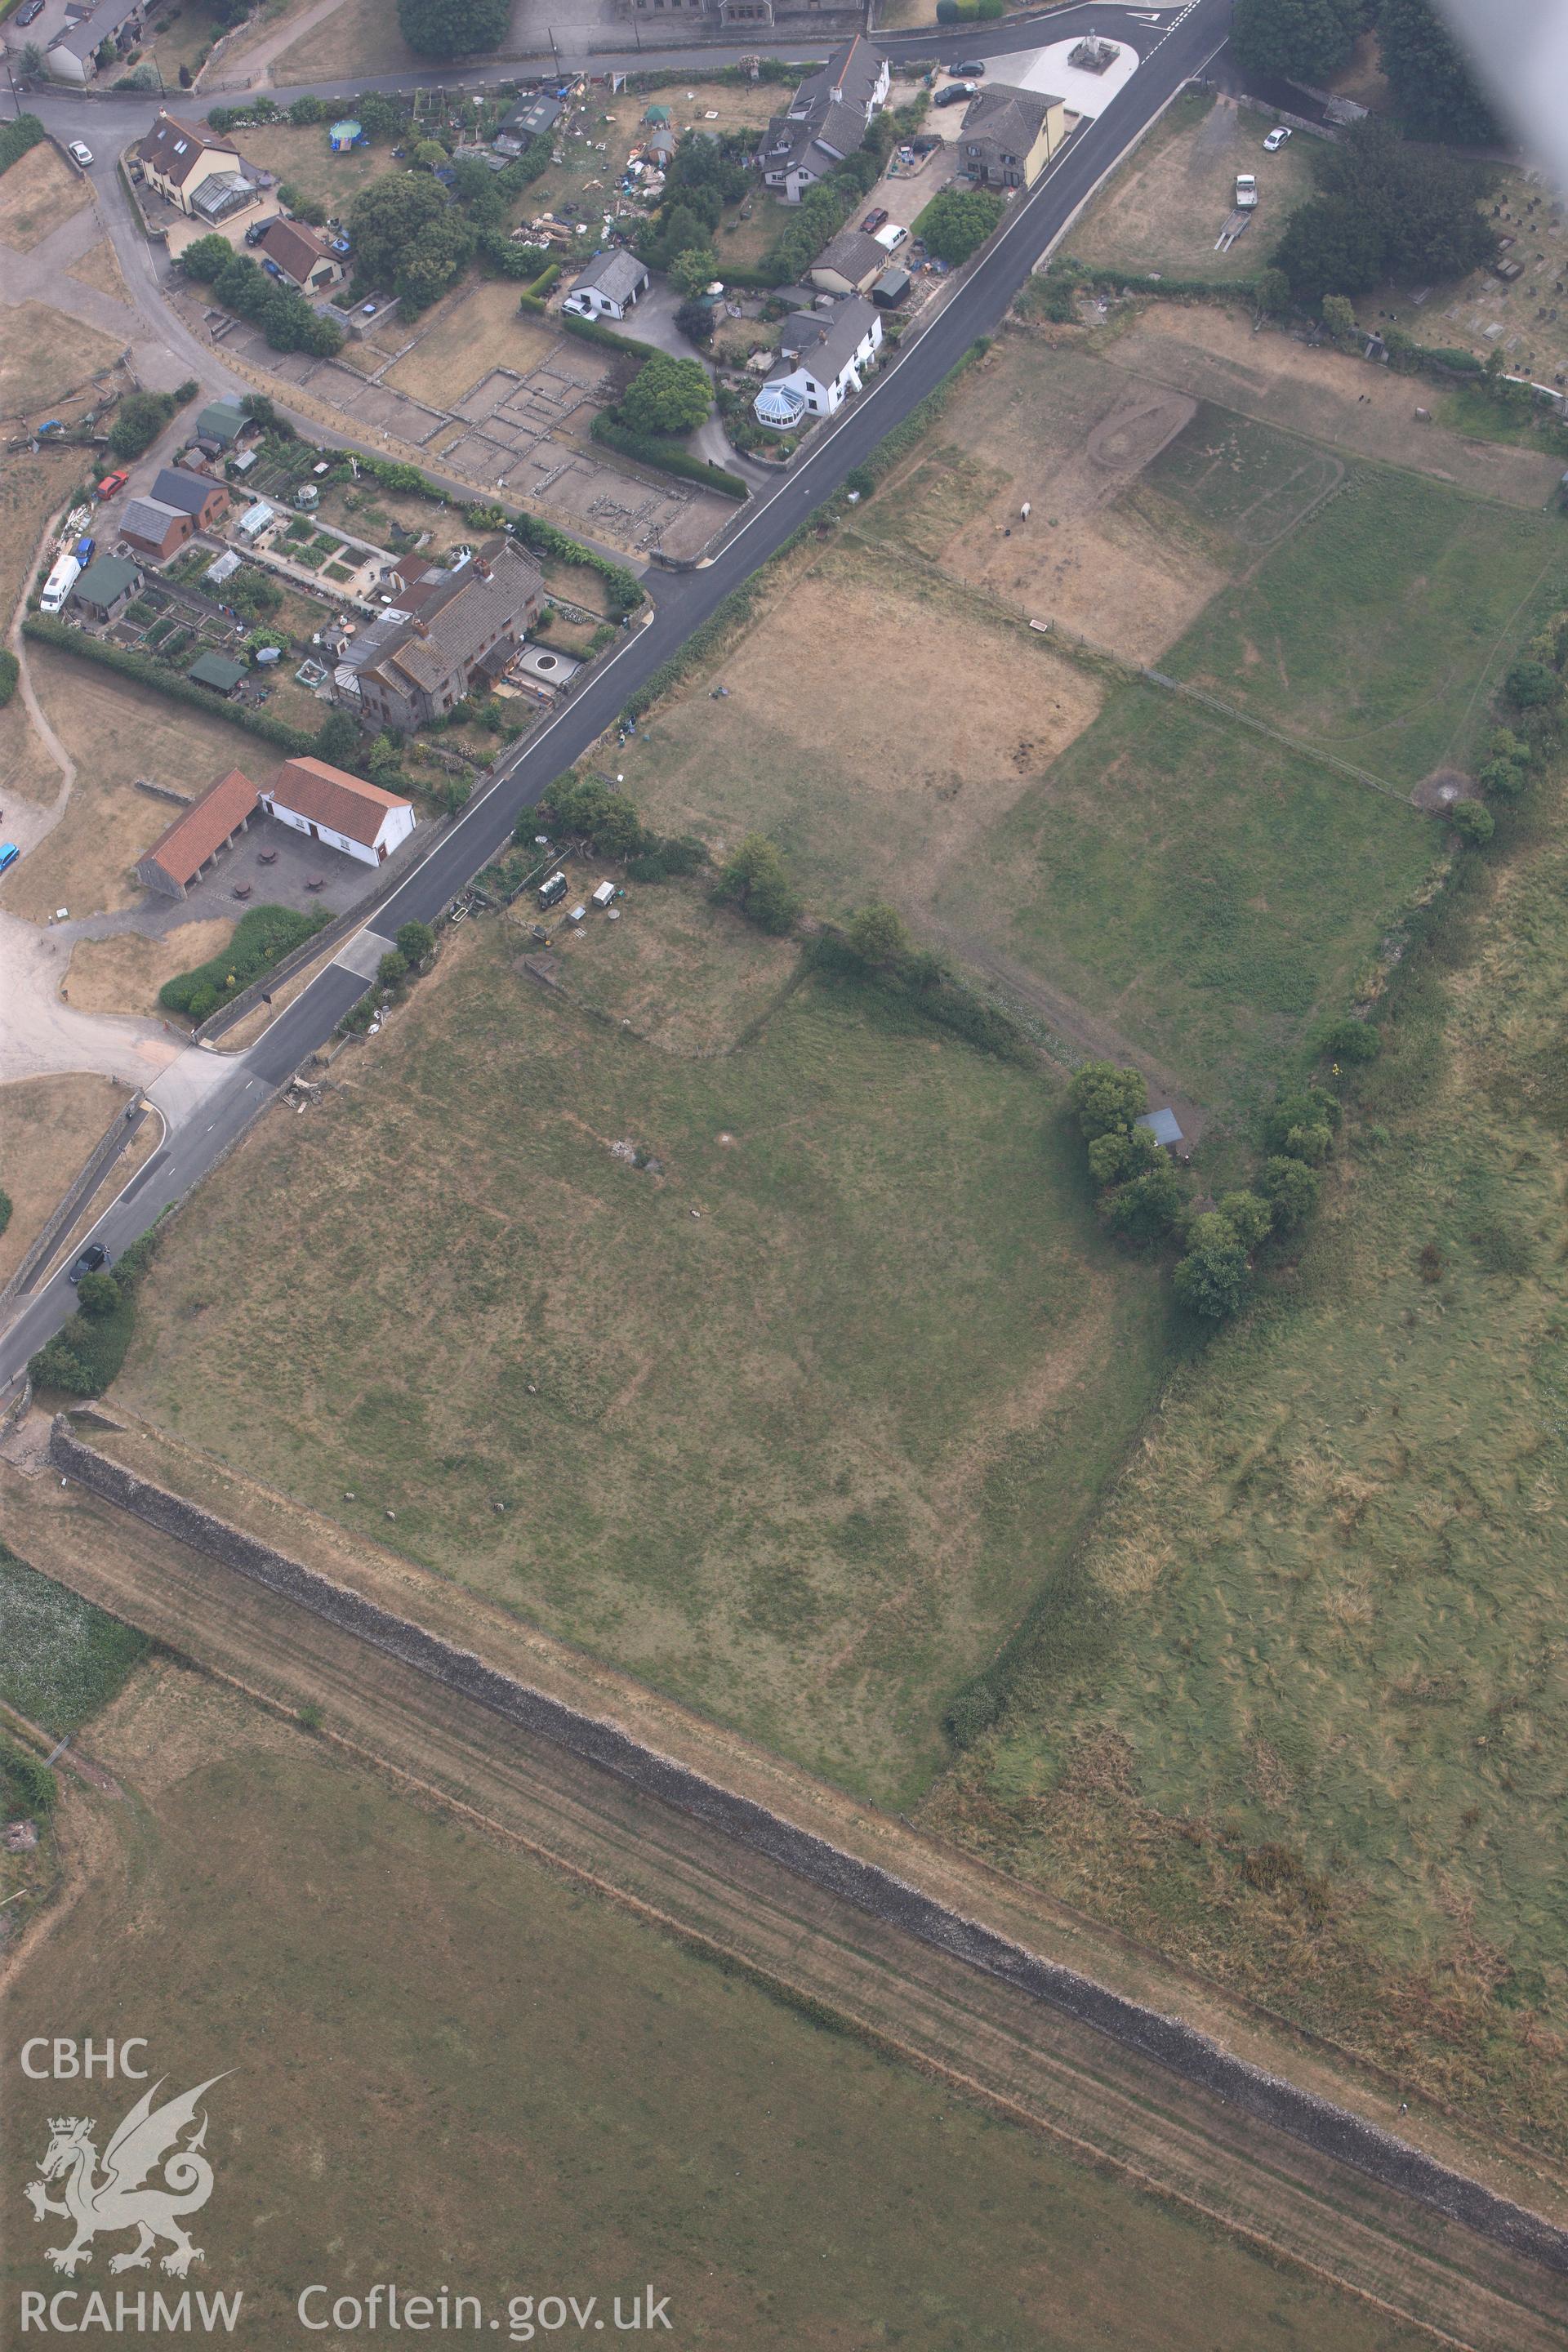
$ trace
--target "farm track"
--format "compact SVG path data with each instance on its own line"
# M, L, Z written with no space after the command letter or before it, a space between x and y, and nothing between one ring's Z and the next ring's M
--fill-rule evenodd
M59 1515L89 1540L51 1547L47 1569L202 1669L290 1714L313 1701L333 1744L464 1813L666 1930L847 2022L883 2048L1198 2210L1260 2245L1473 2352L1549 2352L1563 2344L1564 2299L1552 2277L1201 2093L1115 2042L922 1945L566 1752L530 1736L343 1633L132 1520L80 1497Z

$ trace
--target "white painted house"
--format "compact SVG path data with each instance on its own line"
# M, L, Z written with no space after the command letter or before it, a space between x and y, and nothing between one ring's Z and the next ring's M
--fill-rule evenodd
M850 392L858 392L883 339L880 312L862 298L852 297L824 310L795 313L784 323L779 359L752 404L758 421L776 430L788 430L810 418L835 415Z
M591 319L605 316L620 320L649 286L649 270L626 248L614 248L596 255L582 271L563 302L563 309Z
M262 805L279 821L369 866L382 864L415 830L415 813L409 802L312 757L298 757L284 762L271 786L261 794Z

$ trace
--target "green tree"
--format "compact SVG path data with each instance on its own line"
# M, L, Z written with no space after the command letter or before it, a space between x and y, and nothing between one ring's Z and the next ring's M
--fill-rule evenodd
M395 949L381 956L376 972L378 984L383 990L396 990L406 976L408 969L407 961L400 951Z
M1524 659L1512 664L1505 677L1504 689L1509 699L1519 709L1542 707L1560 700L1563 691L1563 683L1551 668L1538 660Z
M41 79L47 71L45 53L40 45L34 40L24 45L18 62L20 72L26 79Z
M1489 841L1495 831L1496 821L1491 811L1479 802L1460 800L1449 810L1449 823L1460 840L1469 845L1479 847Z
M679 435L691 432L708 417L712 403L711 383L700 362L676 358L657 351L644 362L621 400L617 414L626 429L643 435Z
M857 910L847 925L847 937L851 949L863 963L874 970L896 971L908 964L914 951L914 942L901 916L892 907L879 902Z
M1324 295L1321 307L1323 323L1337 339L1348 340L1356 334L1357 325L1353 306L1347 297L1338 294Z
M323 719L317 732L314 746L314 756L325 762L341 767L355 755L360 738L360 730L352 716L345 710L332 709Z
M1084 1064L1074 1075L1068 1087L1068 1105L1086 1143L1117 1129L1130 1129L1147 1108L1147 1082L1140 1071L1104 1061Z
M1343 199L1356 209L1377 235L1383 275L1459 276L1495 258L1496 236L1479 206L1496 183L1497 171L1445 149L1409 142L1388 121L1372 116L1349 127L1337 142L1314 143L1312 168L1324 197Z
M226 239L216 233L210 233L193 241L180 256L180 267L187 277L201 283L211 283L233 257L233 249Z
M1320 1029L1316 1039L1318 1052L1344 1066L1367 1064L1376 1057L1382 1047L1381 1033L1369 1023L1348 1014L1330 1021Z
M103 1319L114 1312L121 1301L121 1289L112 1274L103 1271L84 1274L78 1286L77 1293L79 1310L91 1319Z
M1177 1297L1189 1311L1209 1319L1223 1320L1238 1311L1248 1292L1250 1275L1247 1249L1240 1236L1226 1215L1215 1211L1198 1214L1187 1231L1187 1253L1176 1265L1173 1280Z
M395 946L410 969L418 971L433 961L436 950L436 935L429 924L415 919L411 919L399 926L395 935Z
M418 56L438 59L458 58L497 49L507 33L510 16L510 0L396 0L399 23L405 42Z
M677 291L689 299L700 294L719 277L720 265L717 254L711 246L703 245L676 254L668 265L667 275Z
M712 341L715 330L715 318L712 307L706 302L696 299L686 299L679 307L675 315L675 323L678 331L693 343L706 344Z
M1254 289L1255 300L1259 313L1266 315L1278 315L1289 308L1291 297L1290 282L1283 270L1269 265L1260 272Z
M1293 1230L1303 1224L1315 1210L1321 1194L1321 1180L1317 1171L1299 1160L1282 1155L1267 1159L1256 1179L1257 1190L1269 1204L1274 1228L1279 1232Z
M1492 144L1500 136L1500 128L1475 79L1462 47L1447 28L1431 0L1382 0L1376 16L1380 59L1398 115L1417 136L1470 145Z
M448 201L440 184L422 173L394 173L371 184L355 197L349 210L349 227L358 275L363 284L390 288L395 283L406 254L425 232L448 211Z
M475 233L458 208L447 205L438 216L427 223L400 259L396 276L392 281L407 312L426 308L446 291L474 255Z
M1282 76L1320 84L1339 71L1350 58L1362 17L1361 0L1236 0L1231 43L1237 59L1247 72Z
M1095 1137L1088 1145L1087 1159L1091 1179L1100 1189L1123 1183L1146 1172L1163 1157L1163 1149L1147 1128L1121 1125Z
M1317 1087L1290 1089L1281 1094L1270 1107L1262 1122L1265 1145L1270 1152L1291 1152L1294 1157L1305 1156L1293 1150L1289 1139L1294 1133L1309 1134L1321 1129L1324 1139L1322 1150L1310 1155L1318 1160L1326 1157L1342 1116L1338 1101Z
M1005 209L1001 196L983 189L963 189L954 184L940 192L922 211L916 225L931 254L953 267L963 262L992 236Z
M1321 194L1297 209L1289 219L1270 259L1284 275L1296 297L1303 301L1321 302L1325 294L1352 295L1369 290L1382 274L1383 244L1375 226L1351 198Z
M1108 1228L1124 1241L1144 1244L1156 1242L1170 1232L1181 1213L1185 1196L1181 1175L1166 1152L1155 1145L1156 1159L1144 1171L1103 1197L1100 1211Z
M411 160L416 167L433 172L449 162L448 150L435 139L425 139L418 142L413 149Z
M109 436L109 448L117 458L131 459L142 456L169 424L174 414L174 404L168 395L142 391L130 393L121 403Z
M1259 1245L1270 1233L1273 1221L1269 1203L1255 1191L1238 1190L1223 1195L1218 1203L1218 1212L1229 1223L1248 1253Z
M747 918L770 933L782 936L791 930L803 903L776 846L763 836L753 835L744 839L720 873L713 896L720 900L735 904Z
M1521 797L1528 782L1528 769L1512 760L1494 757L1483 764L1479 772L1478 782L1489 799L1510 803Z

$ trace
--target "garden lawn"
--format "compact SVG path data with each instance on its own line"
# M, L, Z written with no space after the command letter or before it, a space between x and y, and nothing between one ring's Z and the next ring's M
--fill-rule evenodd
M1037 1076L981 1055L855 988L808 982L776 1006L748 1042L687 1060L562 1001L514 969L521 940L512 925L468 935L308 1122L271 1119L189 1203L160 1248L123 1392L153 1419L864 1791L902 1802L944 1761L943 1705L1005 1634L1074 1533L1150 1401L1167 1344L1161 1286L1100 1240L1057 1100ZM284 1190L293 1206L284 1238L268 1206ZM593 931L567 957L573 974L595 955ZM660 1170L638 1170L616 1143L653 1154Z
M1429 817L1156 688L1128 686L987 835L975 871L955 875L933 900L936 915L1005 950L1085 1006L1105 1014L1213 1106L1242 1110L1268 1093L1314 1016L1342 1008L1384 935L1436 862L1441 836Z
M1442 765L1473 768L1489 726L1488 699L1541 613L1568 597L1568 555L1560 516L1522 514L1393 470L1352 467L1342 483L1253 572L1221 593L1164 665L1178 676L1221 694L1242 709L1388 779L1411 786ZM1209 485L1221 478L1195 462L1178 489L1177 462L1193 458L1205 430L1213 437L1215 412L1205 409L1160 464L1161 484L1245 537L1256 532L1271 506L1217 512ZM1226 437L1261 430L1227 418L1215 445L1216 467Z

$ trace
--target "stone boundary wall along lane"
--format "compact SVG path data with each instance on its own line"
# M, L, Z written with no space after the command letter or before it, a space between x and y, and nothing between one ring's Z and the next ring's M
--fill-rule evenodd
M288 1557L80 1443L62 1414L52 1424L49 1458L90 1492L545 1740L570 1750L920 1940L1071 2016L1278 2129L1500 2245L1568 2276L1568 2232L1344 2109L1227 2053L1196 2030L1029 1951L891 1874L640 1743L613 1721L580 1713Z

